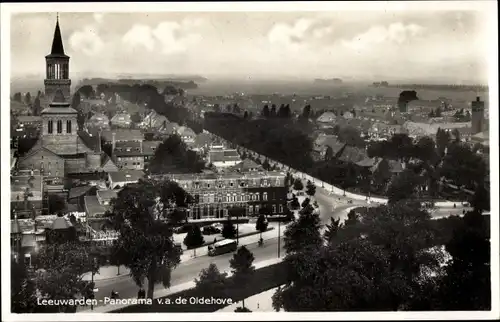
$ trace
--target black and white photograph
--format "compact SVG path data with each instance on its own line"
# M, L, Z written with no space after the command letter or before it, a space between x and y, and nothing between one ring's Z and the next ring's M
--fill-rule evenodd
M172 313L184 313L197 320L224 320L337 319L337 313L351 319L376 319L381 312L384 319L445 317L450 319L499 318L499 294L498 143L498 21L496 1L418 1L234 2L2 4L2 130L2 321L172 320Z

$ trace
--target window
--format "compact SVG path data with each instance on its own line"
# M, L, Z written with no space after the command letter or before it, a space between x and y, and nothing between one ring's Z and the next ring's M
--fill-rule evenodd
M53 122L54 121L50 120L48 122L48 133L51 134L53 133Z
M71 132L72 134L72 127L71 120L67 120L66 125L66 132L70 134Z
M283 205L279 205L279 212L282 213L283 213Z
M62 122L63 121L59 120L57 122L57 133L60 134L62 133Z
M255 205L255 213L258 214L259 212L260 205L259 207L259 205Z
M249 210L249 214L253 214L254 208L251 204L248 209L249 209L248 212Z
M234 183L232 182L230 182L230 186L233 187L234 185Z
M259 201L260 200L260 196L259 193L256 193L256 200Z
M207 188L210 188L210 183L208 183L206 184Z
M272 207L272 212L275 213L276 213L276 205L273 204Z
M263 195L263 200L266 201L268 200L268 196L267 192L264 192Z

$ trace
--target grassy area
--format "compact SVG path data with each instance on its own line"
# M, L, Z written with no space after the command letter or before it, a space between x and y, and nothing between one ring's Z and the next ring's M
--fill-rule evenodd
M162 298L163 302L169 300L172 304L168 305L162 304L160 305L156 299L153 301L153 305L137 305L131 306L114 311L109 313L138 313L153 312L157 313L170 312L214 312L228 305L226 304L175 304L175 299L180 298L186 299L189 303L189 298L208 298L212 297L223 298L231 298L233 303L240 301L254 295L279 286L286 282L286 277L285 264L283 262L258 269L245 287L234 285L232 278L228 278L228 286L221 292L222 296L211 293L207 293L194 288L179 292Z

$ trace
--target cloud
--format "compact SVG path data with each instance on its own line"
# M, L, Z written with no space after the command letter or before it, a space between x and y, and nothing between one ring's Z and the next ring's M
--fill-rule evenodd
M283 23L279 23L273 26L269 32L267 37L269 42L273 45L281 46L284 50L293 50L299 49L307 36L307 32L312 25L312 21L308 19L299 19L292 25L287 24Z
M131 49L135 49L137 47L143 47L149 51L153 51L155 47L155 40L152 34L150 26L136 24L122 37L122 42L126 45L131 47Z
M195 44L201 40L201 35L200 35L192 30L199 27L203 24L203 21L199 19L186 19L181 22L169 21L163 21L153 28L145 25L134 25L122 38L122 42L133 49L137 47L142 47L151 52L158 46L161 53L168 55L174 54L187 51L189 47Z
M364 50L369 50L381 45L401 45L422 34L425 28L415 24L410 24L406 25L398 22L399 23L393 23L388 26L383 26L379 25L371 28L365 32L358 35L347 41L342 41L343 46L357 51Z
M94 13L93 16L95 21L100 24L101 23L102 23L104 16L104 14L102 13Z
M83 30L74 32L69 38L69 42L72 49L76 52L82 52L86 55L90 56L94 56L100 53L104 47L104 43L101 38L97 33L95 29L91 27L88 27Z

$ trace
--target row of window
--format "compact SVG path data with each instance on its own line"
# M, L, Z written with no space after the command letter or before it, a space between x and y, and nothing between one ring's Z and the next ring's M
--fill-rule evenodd
M205 206L207 207L194 207L192 210L192 218L198 219L215 217L220 218L228 215L228 208L221 209L216 207ZM260 205L248 205L247 210L248 215L259 214L260 209ZM284 209L283 205L279 204L279 205L274 204L270 206L273 214L279 213L283 213L283 209Z
M219 182L219 183L212 185L208 182L202 184L198 182L196 182L192 184L191 188L198 189L215 187L218 188L222 188L226 186L222 183ZM266 179L264 179L259 185L265 187L270 186L270 181ZM248 182L241 181L239 184L240 187L244 187L248 186ZM191 186L187 183L184 183L180 185L185 189L189 188ZM254 180L251 180L252 185L256 186L258 184L258 180L256 179L252 179ZM281 184L281 180L280 179L276 179L275 184L279 186ZM229 187L233 187L237 184L234 182L229 182Z
M63 124L61 120L58 120L56 123L56 129L58 134L61 134L63 131ZM66 123L66 133L71 134L72 132L72 125L71 120L67 120ZM54 132L53 120L49 120L48 123L48 133L51 134Z
M240 194L235 193L231 194L229 193L224 195L206 194L201 195L197 194L195 196L195 203L205 203L226 202L235 202L256 201L260 201L260 193L256 193ZM262 201L268 201L268 193L263 191L262 196ZM275 195L273 192L273 200L275 199Z

